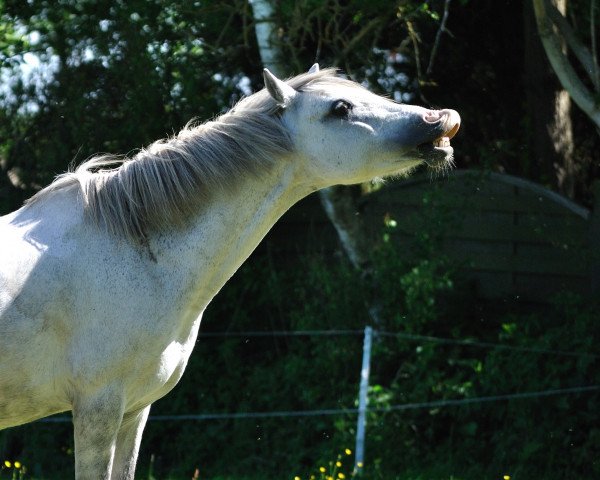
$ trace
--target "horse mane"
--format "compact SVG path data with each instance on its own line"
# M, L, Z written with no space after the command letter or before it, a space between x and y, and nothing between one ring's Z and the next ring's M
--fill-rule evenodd
M149 231L164 229L184 222L212 192L218 189L232 188L241 177L266 171L278 157L293 150L293 142L281 118L281 109L264 88L239 102L228 112L211 121L201 124L188 123L176 136L154 142L130 158L116 155L100 155L87 160L74 170L60 175L48 186L28 200L27 205L32 205L59 191L79 187L85 213L97 224L102 224L112 233L143 242ZM335 69L324 69L318 72L302 74L287 81L292 87L300 91L326 85L358 85L336 75Z

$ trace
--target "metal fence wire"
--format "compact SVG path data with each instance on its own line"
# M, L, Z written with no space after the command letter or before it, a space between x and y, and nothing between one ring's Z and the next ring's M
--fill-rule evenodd
M366 397L361 401L361 396L366 396L368 383L368 371L366 378L364 374L370 363L370 340L364 342L361 375L362 388L359 393L359 408L318 409L287 411L260 411L163 415L149 415L149 421L199 421L245 419L346 415L358 415L362 412L382 413L408 410L453 407L483 403L540 398L563 395L585 394L600 390L600 385L587 385L538 391L518 392L497 395L407 403L380 407L369 407ZM517 346L467 339L448 338L378 330L367 327L363 330L306 330L288 331L284 330L266 331L212 332L201 332L198 338L245 338L268 337L310 337L365 336L365 338L390 337L411 341L463 346L476 348L493 349L554 356L563 356L598 359L600 355L596 353L567 351L562 350ZM38 420L45 423L56 423L71 422L71 416L59 415Z

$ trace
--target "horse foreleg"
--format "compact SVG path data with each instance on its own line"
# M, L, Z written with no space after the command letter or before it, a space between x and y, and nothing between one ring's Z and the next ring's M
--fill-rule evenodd
M116 449L112 470L111 480L133 480L138 453L143 431L150 411L150 405L141 410L126 413L123 418L122 424L117 436Z
M105 391L92 396L78 396L73 406L73 415L75 450L75 471L77 480L110 480L117 437L123 418L123 403L120 397L109 391Z

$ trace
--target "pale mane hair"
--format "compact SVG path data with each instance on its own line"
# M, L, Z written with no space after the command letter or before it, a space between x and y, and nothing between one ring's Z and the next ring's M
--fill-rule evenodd
M281 109L265 89L243 99L228 112L213 120L202 124L189 124L173 137L157 141L140 151L131 158L114 155L102 155L91 158L74 170L58 176L54 182L29 199L28 206L42 201L52 194L65 189L79 187L86 216L115 234L143 242L150 231L161 230L184 222L217 189L234 188L237 180L246 175L255 175L265 171L281 156L293 151L293 142L281 118ZM313 73L302 74L287 81L294 89L301 91L342 85L360 87L355 83L337 76L335 69L326 69Z

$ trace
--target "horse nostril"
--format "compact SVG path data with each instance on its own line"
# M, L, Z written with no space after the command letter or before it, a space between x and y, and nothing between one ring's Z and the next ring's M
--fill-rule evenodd
M439 124L442 130L441 134L438 138L446 138L449 140L455 136L460 128L461 120L460 115L455 110L449 109L444 109L442 110L426 110L422 117L425 122L429 124Z
M430 123L435 123L439 121L441 117L440 112L441 111L429 110L423 114L423 118L425 122Z

